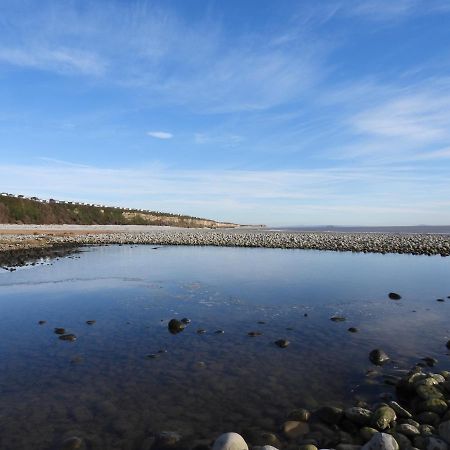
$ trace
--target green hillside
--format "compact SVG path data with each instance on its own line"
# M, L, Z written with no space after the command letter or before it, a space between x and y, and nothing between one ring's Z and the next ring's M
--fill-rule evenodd
M58 224L107 225L166 225L184 227L224 227L233 225L195 217L167 213L101 206L97 206L51 200L45 202L36 198L20 198L16 196L0 195L0 223L7 224Z

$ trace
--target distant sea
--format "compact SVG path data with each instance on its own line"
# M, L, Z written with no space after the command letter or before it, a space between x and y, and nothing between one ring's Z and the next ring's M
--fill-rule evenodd
M434 234L450 234L450 225L428 226L430 225L404 226L335 226L327 225L325 226L293 226L287 227L283 226L279 227L269 227L266 229L273 231L312 232L347 232L352 233L356 232L389 233L414 233L427 234L425 233Z

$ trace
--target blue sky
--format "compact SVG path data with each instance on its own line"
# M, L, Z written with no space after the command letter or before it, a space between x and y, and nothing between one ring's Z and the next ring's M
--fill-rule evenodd
M270 0L48 1L1 0L0 7L0 191L182 213L242 223L262 223L273 225L345 224L370 225L450 224L450 3L446 0L329 0L277 1Z

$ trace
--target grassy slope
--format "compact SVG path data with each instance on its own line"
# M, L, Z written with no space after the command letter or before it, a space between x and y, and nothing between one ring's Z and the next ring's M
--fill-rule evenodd
M81 224L85 225L98 224L102 225L112 224L135 225L169 225L193 227L212 226L216 222L187 216L156 212L148 212L148 216L137 211L126 211L122 209L106 207L105 208L92 206L79 205L64 203L42 203L33 200L11 197L0 196L0 223L22 224ZM124 218L124 214L131 212L137 213L134 217Z

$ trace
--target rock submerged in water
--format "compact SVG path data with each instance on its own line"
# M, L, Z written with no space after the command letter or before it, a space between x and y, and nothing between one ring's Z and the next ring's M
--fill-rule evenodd
M87 320L86 323L88 325L92 325L96 323L96 321L94 320Z
M228 432L230 433L225 433L218 437L215 441L213 445L212 450L248 450L248 446L242 436L238 434L233 432Z
M388 295L388 297L392 300L400 300L402 298L399 294L394 292L390 292Z
M348 328L348 331L352 333L354 333L358 332L358 329L355 327L352 327Z
M247 333L248 336L253 337L261 336L262 334L261 332L257 331L251 331Z
M63 328L55 328L54 331L55 335L56 334L62 335L65 334L66 330Z
M181 332L185 329L186 325L186 324L179 320L175 319L171 319L168 324L168 328L170 333L172 334L176 334Z
M289 346L291 342L285 339L280 339L276 341L275 340L275 345L276 345L281 348L285 348Z
M342 316L334 316L330 318L331 321L336 322L342 322L346 321L346 318Z
M59 338L61 340L72 342L76 341L77 337L73 334L62 334L64 335L60 335Z
M82 439L78 437L74 436L68 438L63 441L61 448L61 450L76 450L84 448L84 444Z
M369 357L370 361L374 364L377 365L381 365L385 363L390 359L386 353L383 350L379 349L375 349L370 352Z

